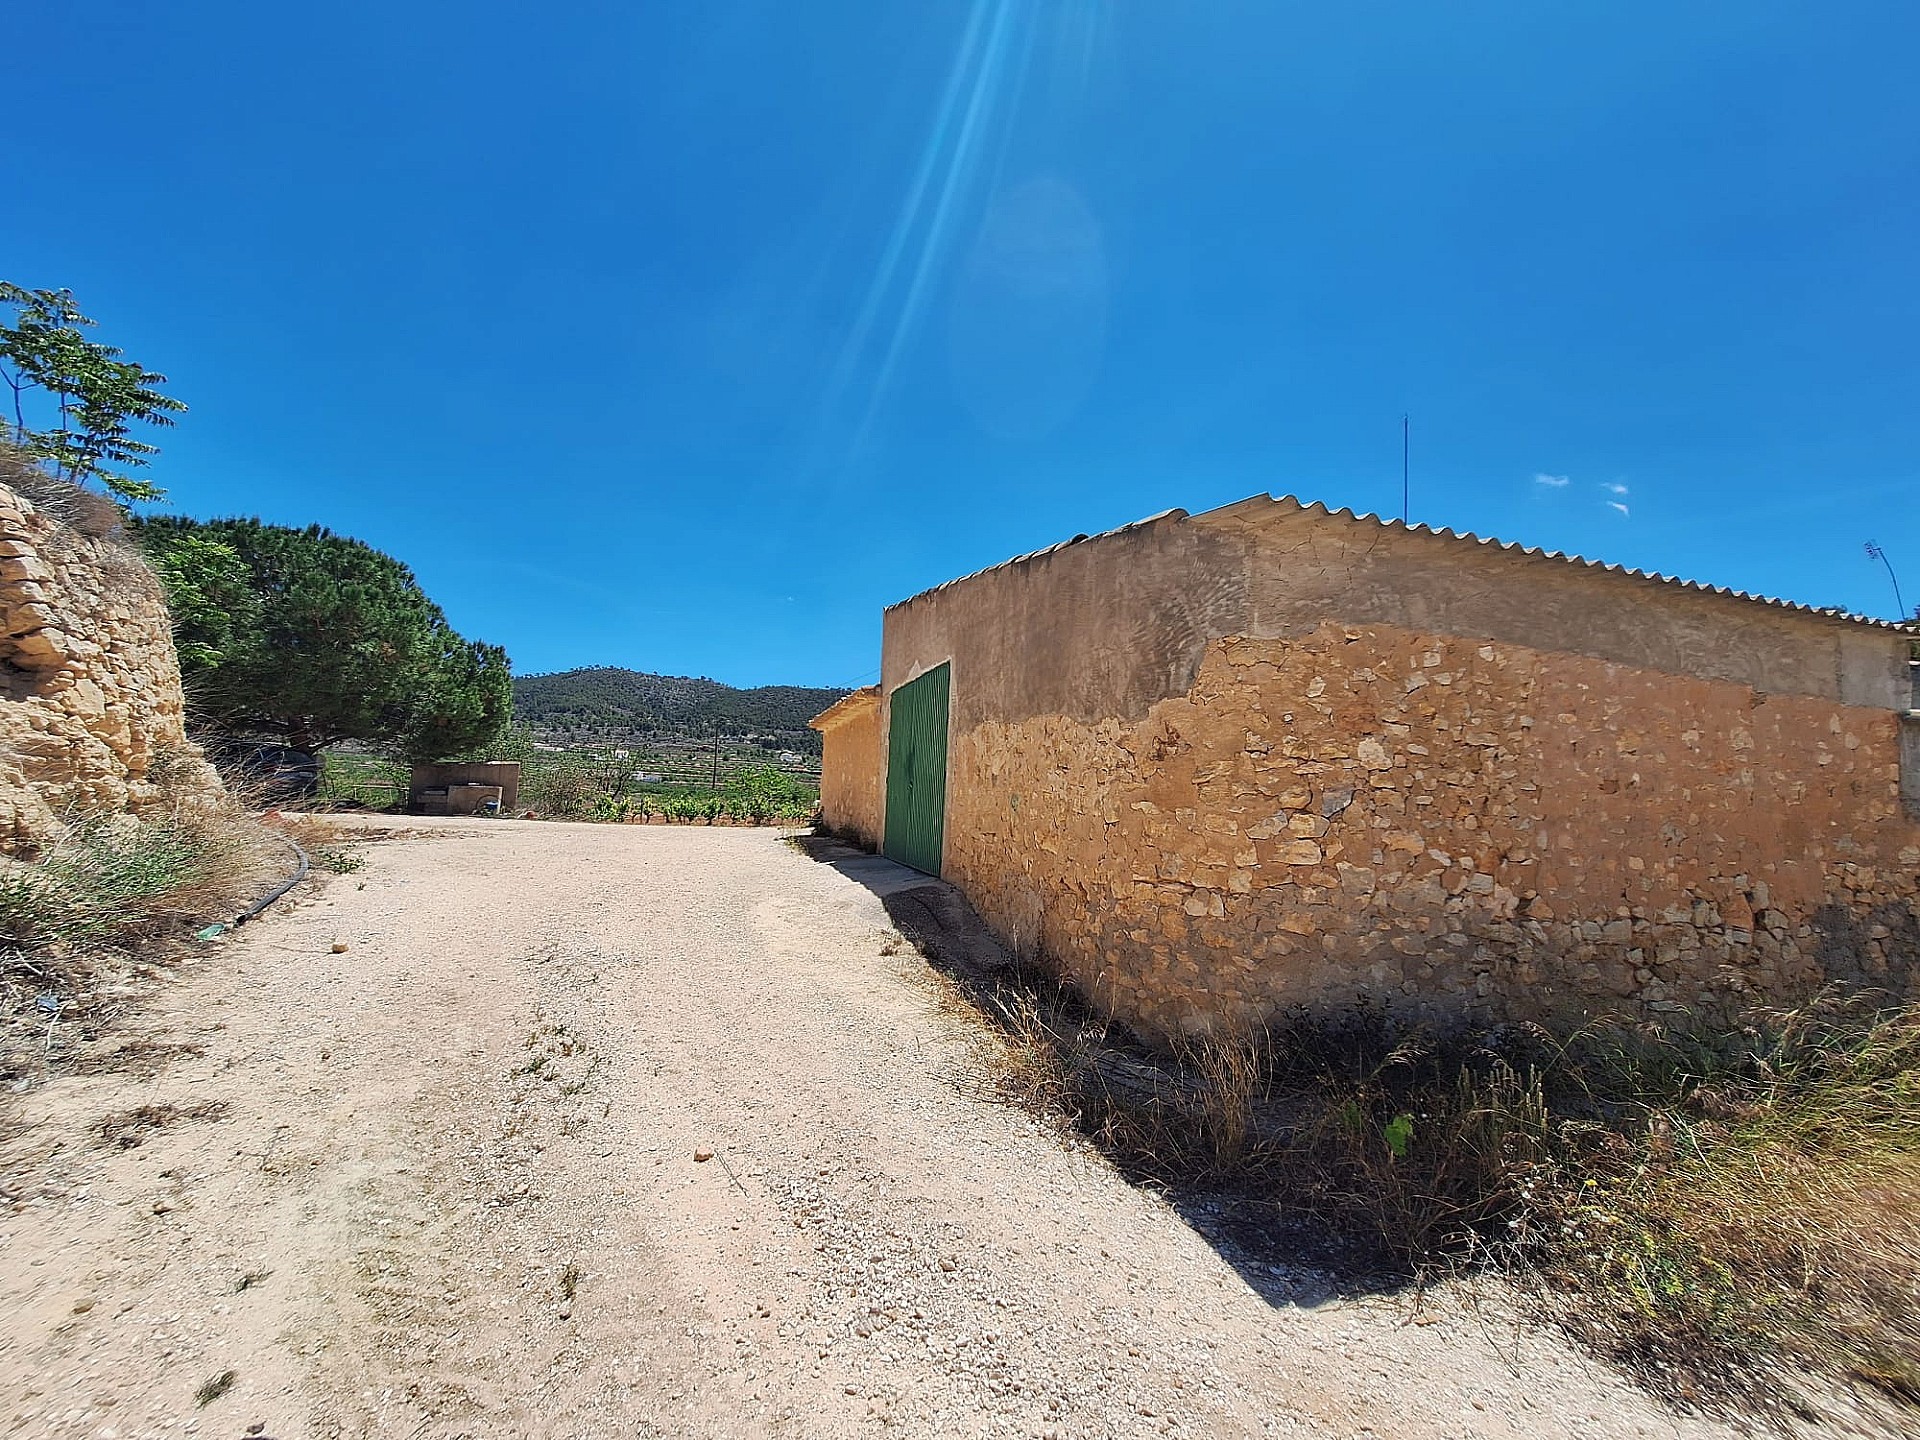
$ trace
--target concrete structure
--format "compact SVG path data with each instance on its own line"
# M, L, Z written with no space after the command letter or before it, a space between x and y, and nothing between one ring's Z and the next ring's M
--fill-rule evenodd
M521 772L520 762L500 761L492 762L440 762L415 764L411 771L407 809L416 814L479 814L492 801L500 814L511 814L517 809Z
M224 797L218 777L185 735L181 680L163 590L121 529L121 515L106 499L48 477L11 449L0 451L0 850L26 854L60 833L67 819L124 813L160 814L182 805L211 807Z
M1196 517L1178 511L1028 556L921 594L886 611L881 689L867 721L827 712L822 808L830 826L868 835L882 815L891 706L902 687L944 665L950 682L941 867L1011 947L1052 961L1102 1006L1161 1034L1253 1025L1287 1006L1369 999L1405 1011L1540 1016L1717 1012L1797 997L1831 980L1906 990L1920 956L1920 740L1912 629L1263 495Z

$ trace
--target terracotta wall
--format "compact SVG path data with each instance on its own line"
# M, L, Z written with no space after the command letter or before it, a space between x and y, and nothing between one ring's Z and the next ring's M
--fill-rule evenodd
M884 816L884 788L878 688L869 686L846 697L813 722L823 737L821 792L822 820L833 832L874 850L881 844Z
M1342 1003L1363 993L1404 1010L1540 1016L1730 1012L1844 979L1905 989L1920 958L1920 831L1901 801L1907 642L1887 630L1261 500L1206 516L1169 518L958 581L888 612L885 690L943 659L954 665L945 870L1009 944L1056 960L1099 1004L1165 1034L1252 1023L1294 1003Z

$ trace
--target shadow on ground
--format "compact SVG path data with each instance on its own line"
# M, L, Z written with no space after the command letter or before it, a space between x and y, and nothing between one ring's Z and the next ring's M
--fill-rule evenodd
M1133 1184L1160 1196L1263 1298L1274 1306L1313 1307L1339 1298L1408 1292L1413 1283L1407 1275L1386 1270L1324 1228L1279 1214L1272 1202L1245 1191L1204 1184L1169 1184L1083 1127L1080 1132ZM1052 983L1022 968L995 938L962 894L949 883L817 832L794 837L795 848L872 892L882 903L896 930L935 968L954 982L980 1024L1005 1036L1008 1000L1023 991L1037 994ZM1098 1065L1122 1084L1176 1090L1193 1083L1177 1073L1165 1056L1112 1022L1106 1022ZM1011 1090L1002 1098L1019 1104Z

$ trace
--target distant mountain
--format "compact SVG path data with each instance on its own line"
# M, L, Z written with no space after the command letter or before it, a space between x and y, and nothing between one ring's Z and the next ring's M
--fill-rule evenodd
M594 667L547 675L515 676L513 683L516 717L536 730L551 730L698 736L774 735L792 740L797 748L817 749L818 737L805 723L847 693L841 689L777 686L740 689L706 678L673 677L612 667Z

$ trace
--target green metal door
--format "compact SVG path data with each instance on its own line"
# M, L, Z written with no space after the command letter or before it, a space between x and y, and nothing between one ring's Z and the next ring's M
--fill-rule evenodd
M950 681L950 666L945 663L892 691L890 702L884 853L892 859L929 874L940 874L943 850Z

